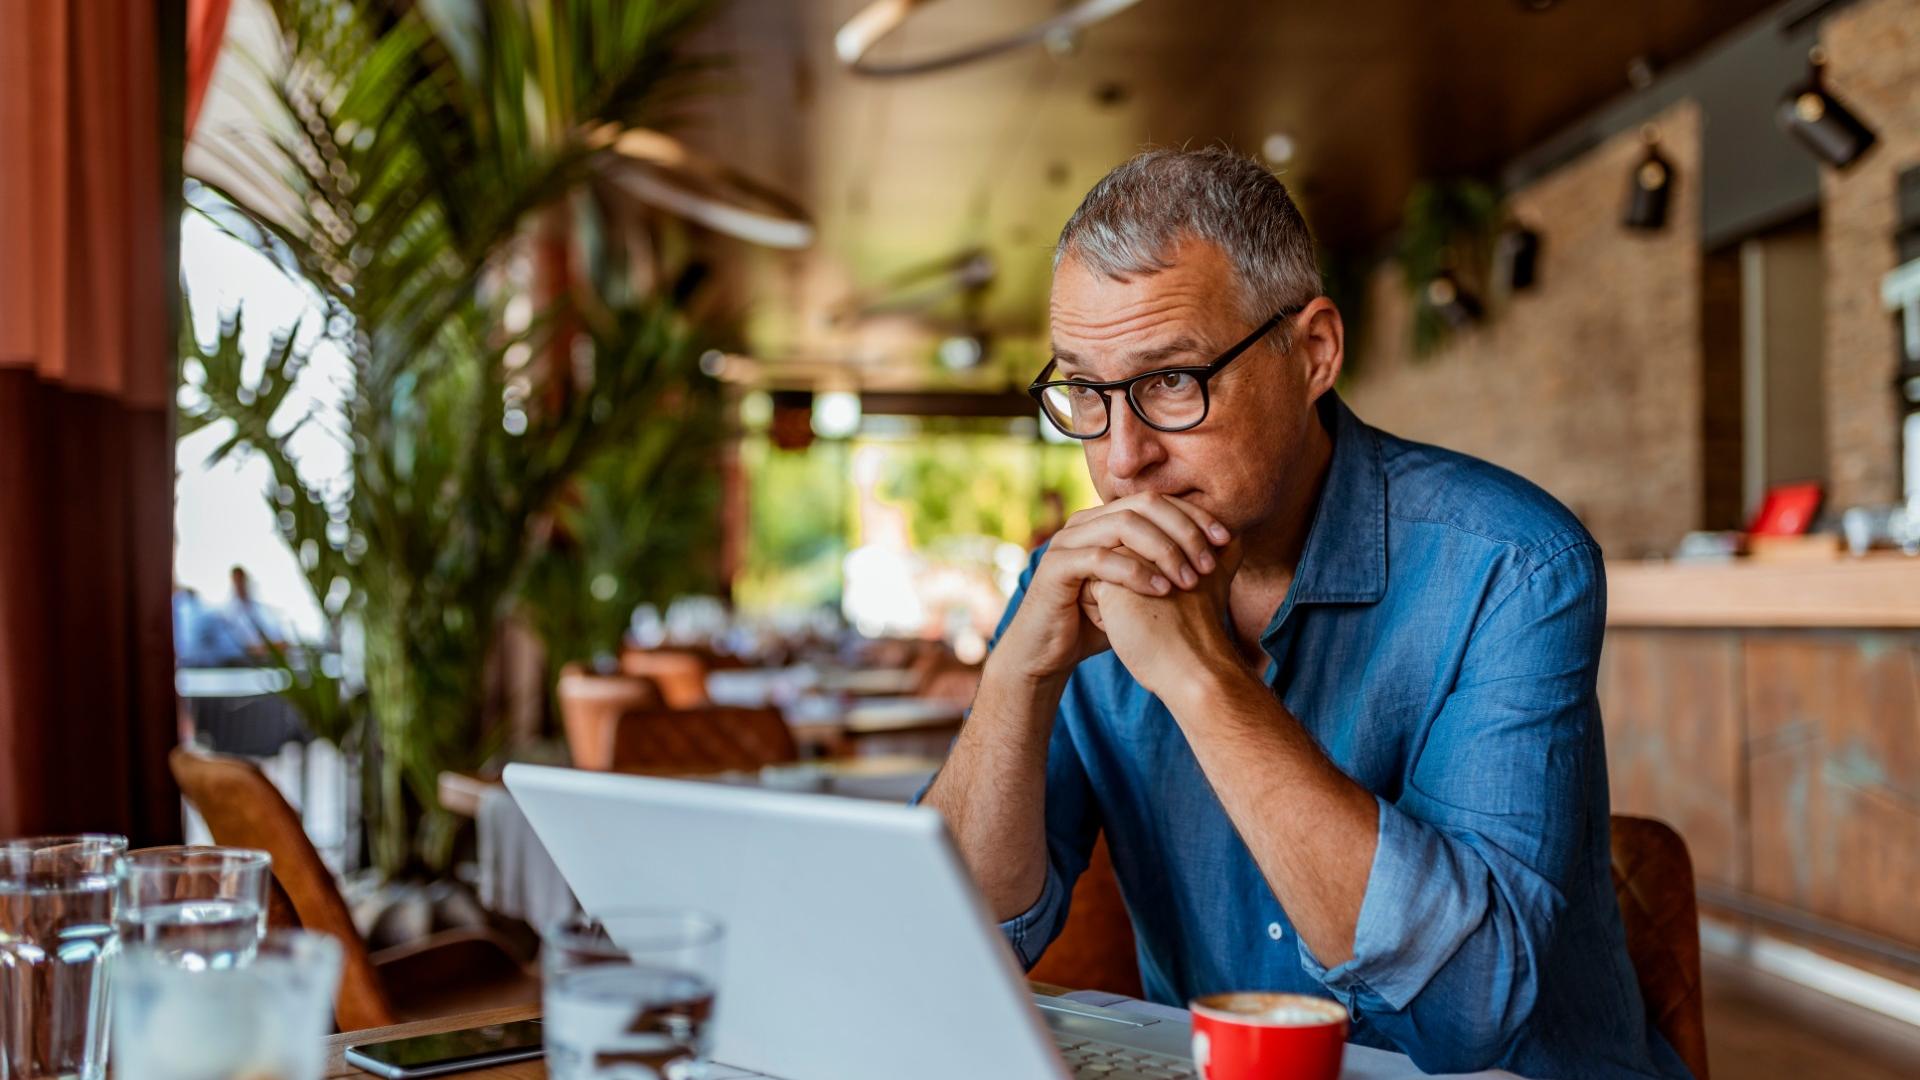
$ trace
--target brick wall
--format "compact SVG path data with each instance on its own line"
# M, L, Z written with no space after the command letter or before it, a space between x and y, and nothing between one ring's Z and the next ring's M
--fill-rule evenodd
M1408 300L1396 264L1382 265L1372 277L1347 398L1361 417L1397 434L1452 447L1506 466L1539 483L1579 514L1611 557L1626 557L1667 550L1702 518L1703 491L1701 262L1698 213L1699 109L1685 101L1655 117L1663 152L1676 167L1677 183L1665 230L1652 234L1631 232L1618 224L1631 168L1642 151L1637 131L1619 135L1510 197L1513 213L1544 236L1535 288L1515 295L1485 326L1455 334L1440 351L1415 360L1409 351Z
M1823 25L1821 37L1828 53L1827 79L1831 90L1880 137L1878 145L1846 171L1822 168L1822 237L1826 268L1825 365L1832 504L1893 500L1899 496L1898 433L1892 382L1897 362L1892 321L1879 300L1880 278L1895 266L1896 176L1901 170L1920 164L1920 0L1863 0L1840 10Z

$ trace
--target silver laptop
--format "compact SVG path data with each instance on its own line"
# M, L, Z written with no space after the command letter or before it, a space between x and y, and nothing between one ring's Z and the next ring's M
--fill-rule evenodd
M1031 994L1018 963L968 876L938 814L931 809L824 796L511 764L505 783L588 913L636 906L698 909L723 919L727 933L714 1029L714 1060L787 1080L975 1080L982 1078L1190 1077L1188 1025Z

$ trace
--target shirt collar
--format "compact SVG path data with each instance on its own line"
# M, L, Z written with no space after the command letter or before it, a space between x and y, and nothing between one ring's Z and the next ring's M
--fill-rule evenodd
M1284 609L1296 604L1374 603L1383 598L1386 581L1386 485L1379 441L1374 430L1357 418L1334 391L1328 391L1317 405L1319 416L1334 443L1328 473Z

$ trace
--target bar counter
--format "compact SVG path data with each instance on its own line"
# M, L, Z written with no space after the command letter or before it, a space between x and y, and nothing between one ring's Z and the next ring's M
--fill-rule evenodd
M1720 564L1610 563L1609 612L1600 683L1614 809L1669 820L1689 841L1703 905L1920 987L1920 559L1878 555Z
M1729 563L1616 562L1608 564L1609 627L1842 628L1920 628L1920 558L1877 553L1861 558L1841 556L1816 560L1758 561L1740 560Z

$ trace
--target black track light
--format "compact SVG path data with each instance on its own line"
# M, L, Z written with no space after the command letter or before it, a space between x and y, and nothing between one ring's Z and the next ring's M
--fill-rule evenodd
M1823 161L1843 169L1864 154L1876 141L1875 134L1823 86L1824 50L1816 45L1809 53L1809 71L1806 81L1788 90L1781 100L1776 113L1779 124Z
M1637 230L1656 231L1665 226L1674 176L1673 164L1660 153L1655 130L1650 125L1642 131L1646 151L1635 165L1630 176L1629 193L1623 222L1626 227Z
M1425 302L1453 329L1462 329L1481 320L1484 310L1477 298L1463 288L1451 271L1443 270L1428 282L1423 294Z

